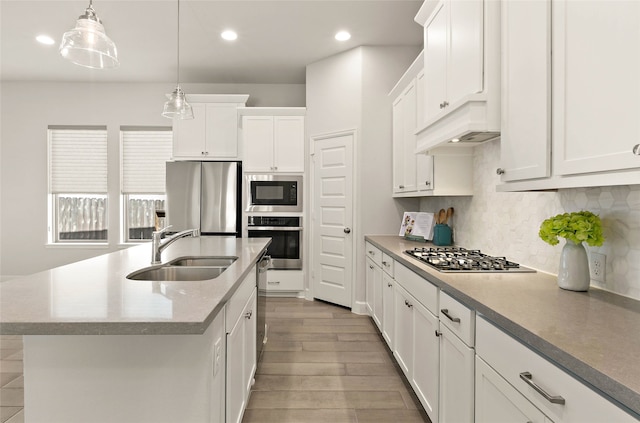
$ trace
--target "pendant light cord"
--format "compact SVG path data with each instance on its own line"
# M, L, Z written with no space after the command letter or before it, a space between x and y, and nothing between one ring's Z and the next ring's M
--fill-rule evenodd
M177 57L177 85L179 88L180 72L180 0L178 0L177 3Z

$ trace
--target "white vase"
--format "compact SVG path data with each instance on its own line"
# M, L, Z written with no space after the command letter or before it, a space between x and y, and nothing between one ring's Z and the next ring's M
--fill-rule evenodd
M584 245L581 243L576 243L567 239L561 253L558 277L558 284L560 288L573 291L588 291L590 284L590 276L588 258Z

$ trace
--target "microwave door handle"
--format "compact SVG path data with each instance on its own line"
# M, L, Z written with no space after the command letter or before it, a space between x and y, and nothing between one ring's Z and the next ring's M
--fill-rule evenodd
M275 227L253 226L249 226L246 228L250 231L256 230L261 231L301 231L304 229L301 227Z

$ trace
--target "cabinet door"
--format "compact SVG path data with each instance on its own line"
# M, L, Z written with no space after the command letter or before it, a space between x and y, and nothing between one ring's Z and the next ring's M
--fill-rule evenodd
M425 84L424 105L425 121L430 121L443 110L445 101L447 96L446 90L447 82L447 72L448 6L448 2L441 1L436 8L426 25L424 30Z
M438 318L411 296L408 307L412 316L413 323L412 328L413 350L412 355L411 376L410 380L415 392L433 423L439 423L439 341L436 335L439 325Z
M394 321L395 317L394 310L394 280L387 275L383 274L382 293L382 334L389 347L393 351L394 349Z
M403 170L403 176L404 192L409 192L416 191L416 154L415 154L417 138L415 134L417 127L417 120L416 109L417 105L416 90L416 82L415 78L403 93L403 119L404 133L403 137L404 141L403 152L404 161Z
M373 319L381 332L383 329L383 318L384 314L383 307L383 284L385 279L389 277L388 275L378 268L377 274L375 276L373 282Z
M545 416L524 397L518 392L478 356L476 356L475 363L475 423L539 423L552 422L549 420L545 420Z
M226 381L226 423L240 423L245 405L245 383L243 375L244 371L244 354L245 350L244 345L244 333L245 319L242 315L236 323L231 331L227 335L226 343L227 347L226 372L227 376Z
M417 170L416 168L417 178L417 187L418 191L426 191L435 189L434 172L434 157L425 153L421 153L416 155L416 162Z
M256 371L257 363L256 339L257 331L257 293L255 289L244 311L244 336L243 347L245 351L244 354L243 378L245 383L244 388L245 404L248 400Z
M474 358L475 354L474 349L469 347L447 328L441 324L440 349L440 423L473 423L474 419Z
M305 137L304 116L274 116L274 170L278 172L304 172L304 144Z
M640 1L608 1L605 8L601 2L573 1L552 1L553 65L552 81L553 89L553 165L555 174L566 175L640 167L640 158L632 153L634 146L640 143L640 26Z
M503 182L546 177L550 176L551 108L551 5L550 1L527 0L514 2L502 2L502 90L501 157L500 166L504 172L501 178Z
M447 86L446 101L448 106L456 104L466 96L483 91L483 19L484 0L450 1L448 2L449 14L449 27L447 32L449 40L446 88Z
M398 364L409 380L411 375L409 371L413 361L412 357L413 351L413 317L411 308L408 306L410 295L396 282L394 294L394 329L395 335L394 350L394 355Z
M235 103L229 104L206 104L206 158L214 158L229 159L238 157L238 137L237 130L238 126L237 107Z
M173 124L173 158L202 158L205 154L206 111L206 106L204 103L200 104L191 104L193 109L194 119L186 120L174 119Z
M373 316L374 298L374 280L376 277L377 270L376 272L377 267L370 258L366 258L366 266L365 281L366 287L365 298L367 310L370 316Z
M247 172L273 172L273 145L274 141L273 116L244 116L242 121L243 143L243 154L244 158L243 163L243 170Z
M393 181L393 193L399 193L403 192L404 184L404 117L403 115L404 99L402 95L400 95L393 104L393 133L392 137L393 141L393 173L392 177Z

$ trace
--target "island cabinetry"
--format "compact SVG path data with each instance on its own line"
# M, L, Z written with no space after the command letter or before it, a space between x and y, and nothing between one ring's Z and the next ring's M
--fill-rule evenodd
M255 373L257 360L256 353L256 329L257 315L256 304L257 298L255 267L238 290L230 300L226 318L227 335L226 400L226 423L237 423L241 422L248 400Z
M105 423L120 422L136 423L141 422L224 422L225 393L225 315L223 307L203 335L24 335L25 422Z
M194 119L186 120L175 119L173 123L173 160L236 160L240 158L240 154L238 146L238 107L244 106L249 95L186 95L193 109Z
M243 169L247 172L304 172L304 166L305 108L244 108L239 110L242 117L242 138L244 155Z
M476 406L478 422L497 421L492 416L511 415L518 410L525 415L532 409L523 402L522 396L551 421L558 423L590 423L605 422L629 423L639 421L625 412L563 370L558 367L482 318L477 320L477 330L476 337L479 368L477 373ZM497 375L487 369L482 363L485 363L493 369ZM489 388L490 392L483 392L483 387ZM510 387L515 388L515 393Z
M440 330L438 334L440 340L439 363L440 368L439 389L439 423L474 423L474 364L475 352L474 348L475 330L475 312L471 310L441 290L439 294L440 304Z
M439 376L439 343L436 334L439 327L437 313L438 292L436 287L410 270L396 262L394 270L395 277L394 304L395 337L394 342L394 356L433 423L439 423L439 400L438 396Z

